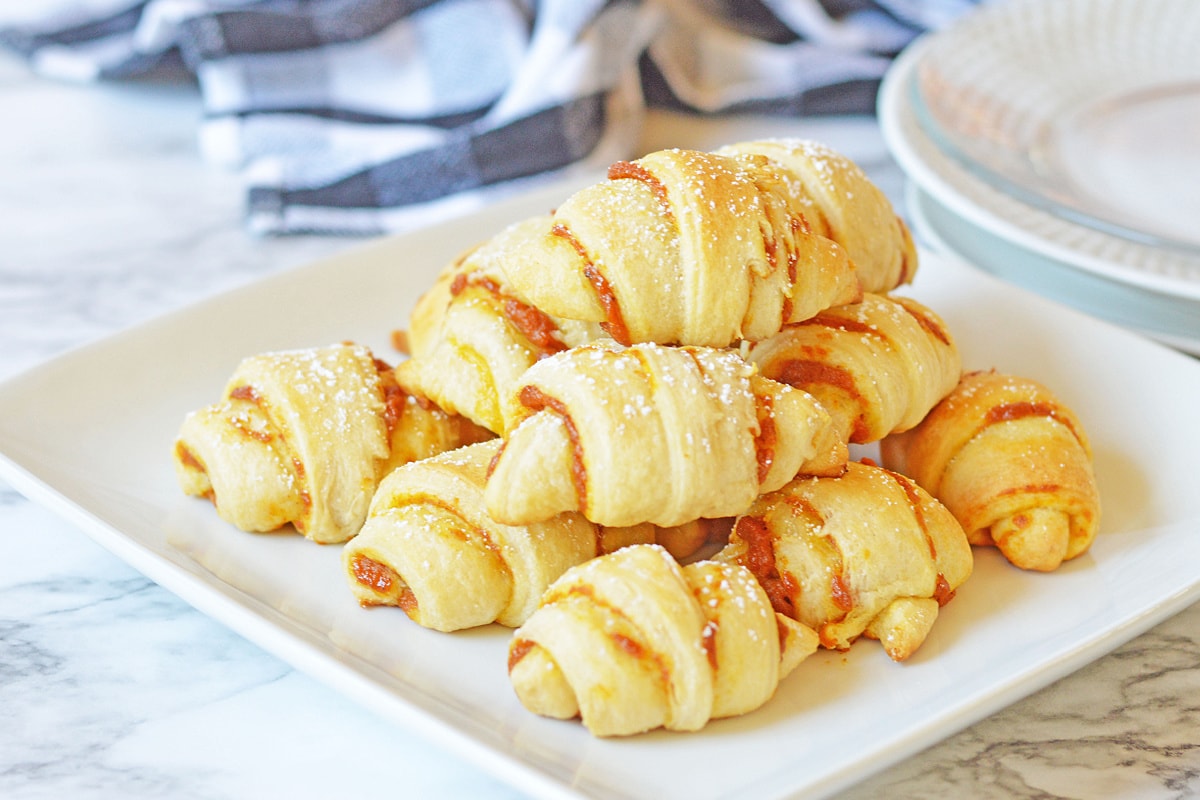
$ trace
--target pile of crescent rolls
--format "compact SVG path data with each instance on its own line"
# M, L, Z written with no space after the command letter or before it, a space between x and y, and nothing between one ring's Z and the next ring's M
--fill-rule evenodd
M752 712L772 697L780 681L818 648L844 650L865 635L898 662L914 654L973 569L972 546L995 546L1017 568L1049 572L1088 549L1097 532L1099 505L1088 439L1077 416L1040 383L963 361L952 333L935 311L892 291L913 279L919 260L908 231L884 195L851 160L811 140L741 142L713 152L666 150L611 166L607 178L577 192L552 211L500 230L444 268L396 338L407 354L395 367L356 343L252 355L239 364L217 403L187 414L174 446L175 470L184 493L210 499L223 520L249 532L291 527L315 542L340 545L348 588L363 606L397 607L419 625L446 632L495 623L513 628L506 664L514 691L527 710L549 717L580 720L597 737L701 728L711 719ZM851 445L878 443L880 462L851 459Z

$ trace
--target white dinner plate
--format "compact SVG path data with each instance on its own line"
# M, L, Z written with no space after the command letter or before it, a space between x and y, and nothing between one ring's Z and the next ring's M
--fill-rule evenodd
M941 314L958 339L967 367L1001 369L1044 381L1076 410L1091 437L1104 507L1100 534L1092 550L1051 575L1021 572L990 551L978 552L975 573L942 612L927 642L907 663L892 663L875 641L863 640L845 653L822 652L802 664L763 708L689 734L658 732L626 739L596 740L576 721L555 721L531 715L516 701L506 677L507 630L494 626L449 635L421 629L396 609L358 607L341 572L338 547L315 545L294 534L249 535L221 523L209 502L183 496L175 484L170 447L185 413L216 400L236 364L247 354L356 339L390 359L389 337L440 268L476 239L561 202L561 193L547 190L447 224L394 238L241 288L54 359L0 383L0 475L28 496L61 513L144 574L255 642L366 706L484 767L533 796L670 799L816 797L849 785L1066 675L1200 598L1200 493L1195 492L1195 455L1200 449L1200 362L946 259L926 254L911 293Z
M1195 184L1200 171L1200 3L1190 0L1016 0L984 6L934 37L917 70L915 102L928 132L978 174L1025 201L1082 224L1156 246L1176 247L1200 256L1200 195Z
M1200 254L1152 245L1097 230L1022 200L968 167L926 132L918 118L916 96L916 73L939 34L928 34L904 50L886 74L879 92L878 117L888 149L907 176L942 204L983 230L1042 256L1124 283L1157 292L1200 300Z
M1089 271L1079 270L1018 246L968 222L910 181L906 188L906 209L917 238L938 251L954 254L980 269L1085 312L1137 331L1190 354L1200 356L1200 301L1155 292L1115 282Z

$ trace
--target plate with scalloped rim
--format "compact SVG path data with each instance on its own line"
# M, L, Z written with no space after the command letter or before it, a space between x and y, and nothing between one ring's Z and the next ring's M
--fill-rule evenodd
M613 740L593 739L579 723L538 718L523 709L508 686L505 664L509 631L495 625L451 635L421 629L395 608L359 608L342 576L338 547L317 546L295 535L249 535L221 523L210 503L181 495L170 462L171 443L185 413L215 400L238 361L249 354L355 339L394 361L389 339L439 269L477 236L556 205L565 194L551 189L262 280L62 355L0 383L0 475L19 490L70 520L118 556L194 606L368 708L476 763L533 796L548 798L649 798L820 797L850 785L1070 673L1200 598L1200 495L1194 491L1194 454L1200 447L1200 363L1137 336L1001 282L954 260L926 253L910 294L940 313L959 341L966 365L1015 372L1044 381L1078 412L1092 439L1104 508L1101 532L1092 550L1052 575L1023 573L990 551L978 552L975 573L943 610L929 639L907 663L893 664L875 642L864 640L845 653L822 652L803 663L760 710L686 734L662 732ZM88 386L88 403L78 403L80 385Z

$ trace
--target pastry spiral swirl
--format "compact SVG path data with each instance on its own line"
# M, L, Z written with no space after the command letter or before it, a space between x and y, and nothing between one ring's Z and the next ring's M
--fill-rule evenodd
M813 631L773 611L767 597L750 572L735 565L703 560L681 568L663 549L654 545L634 545L571 569L550 587L527 622L515 631L509 647L508 672L518 698L527 709L544 716L566 719L578 716L595 736L627 736L661 727L679 731L696 731L713 719L748 713L771 698L781 680L818 647Z

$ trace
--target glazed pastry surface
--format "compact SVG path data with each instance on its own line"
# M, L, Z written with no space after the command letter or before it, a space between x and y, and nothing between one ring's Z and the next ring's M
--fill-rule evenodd
M598 323L620 343L648 342L725 347L738 340L763 338L826 307L854 301L862 294L859 279L843 246L812 231L806 218L808 198L794 195L778 169L763 156L725 155L687 150L665 150L611 166L606 180L580 190L564 201L534 234L509 251L503 267L513 288L533 305L552 316Z
M781 680L818 647L813 631L773 611L764 591L747 569L706 560L682 567L660 546L639 544L571 569L552 585L529 620L515 631L509 647L508 675L523 706L540 715L563 719L577 717L596 736L625 736L663 727L679 731L698 731L712 719L748 713L770 699Z
M487 483L487 506L494 519L513 524L547 518L565 510L577 511L599 524L621 526L650 522L666 528L699 519L733 516L744 511L759 494L783 485L801 470L836 474L844 468L847 446L834 438L827 412L808 394L762 377L733 351L645 344L623 347L613 342L597 342L544 359L529 369L506 406L506 437Z
M218 402L186 415L172 451L178 480L185 493L212 499L221 518L243 530L260 532L276 530L289 524L318 543L341 543L358 533L379 479L398 464L492 436L462 418L447 413L401 388L391 369L362 345L342 344L326 347L265 353L244 359L237 367Z
M483 497L487 468L500 443L494 439L400 467L383 479L361 532L343 549L343 564L350 587L361 604L397 606L420 625L442 631L452 631L496 622L513 628L525 620L548 585L570 567L602 554L606 548L653 540L653 528L610 534L577 514L567 513L527 525L507 526L494 522L485 511Z
M749 345L747 358L768 377L799 388L816 397L830 413L841 438L850 443L863 444L876 441L891 433L915 426L937 402L954 388L961 374L961 356L953 336L937 313L909 297L868 294L858 303L827 310L802 323L787 328L769 339Z
M541 358L605 335L597 325L555 318L520 298L509 284L502 267L518 243L544 227L549 217L528 219L504 230L467 253L442 271L434 285L419 299L411 315L407 335L411 356L396 367L399 379L442 407L496 433L504 432L500 402L527 368Z
M807 204L803 213L815 232L835 241L845 249L856 270L863 292L883 293L912 282L918 267L918 254L909 230L886 196L852 160L822 143L810 140L784 137L738 143L719 149L717 153L765 156L789 185L790 193Z
M927 637L940 611L973 571L973 557L963 530L948 510L908 478L869 463L851 462L845 474L836 478L798 478L779 490L762 496L748 513L737 520L728 545L713 558L747 566L765 588L775 610L816 629L825 648L847 649L860 635L879 639L891 659L901 661L912 655Z
M886 463L911 477L944 502L960 521L974 545L996 545L1010 562L1025 569L1051 571L1088 550L1095 538L1100 521L1100 503L1088 437L1079 418L1044 385L1026 378L990 371L967 373L952 393L941 402L916 429L884 441L880 448Z

